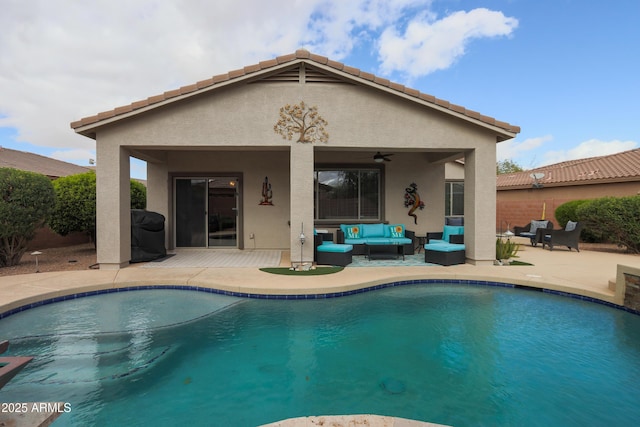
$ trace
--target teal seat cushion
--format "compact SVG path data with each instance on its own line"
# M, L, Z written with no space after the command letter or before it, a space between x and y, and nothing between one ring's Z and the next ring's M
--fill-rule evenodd
M391 243L403 245L408 244L412 244L413 242L411 239L404 237L400 238L393 238Z
M424 244L424 249L433 251L442 252L450 252L465 251L465 244L456 244L440 243L432 244L434 243Z
M361 245L365 243L365 240L363 239L351 239L345 238L344 240L344 244L357 245Z
M445 242L449 242L449 237L452 235L459 235L464 234L464 226L457 226L445 225L443 229L443 234L442 238Z
M449 242L447 241L436 239L429 239L429 243L427 244L449 244Z
M394 239L382 237L370 237L363 240L365 241L360 243L375 244L391 244L396 240Z
M351 252L353 248L353 246L349 244L337 244L328 242L330 243L326 244L318 245L317 250L319 252L344 253Z

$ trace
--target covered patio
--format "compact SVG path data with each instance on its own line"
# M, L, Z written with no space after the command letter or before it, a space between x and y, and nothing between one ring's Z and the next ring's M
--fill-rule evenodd
M117 269L128 265L131 258L129 198L130 157L147 161L147 209L166 216L166 248L252 249L289 251L293 263L313 261L313 245L301 245L300 235L311 236L317 227L333 233L341 223L401 223L419 235L442 229L445 216L445 163L463 158L465 179L465 240L467 261L473 264L491 264L495 257L495 143L513 138L520 128L300 49L296 53L269 60L71 123L73 130L97 141L97 258L101 269ZM331 195L337 206L324 205L318 196L329 184L330 172L348 184L356 193L344 195L340 186L333 186ZM415 183L425 207L411 216L403 203L405 189ZM376 153L388 154L387 160L376 161Z

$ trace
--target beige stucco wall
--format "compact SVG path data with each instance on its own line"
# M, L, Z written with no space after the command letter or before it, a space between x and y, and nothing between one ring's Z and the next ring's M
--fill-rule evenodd
M129 209L123 198L123 178L128 170L128 154L148 161L148 208L163 213L168 218L167 237L168 246L173 245L172 176L211 173L242 173L243 205L242 241L245 248L291 248L293 253L299 232L297 224L305 222L305 234L312 233L313 215L313 163L352 162L359 155L364 163L377 151L394 152L393 161L385 164L385 220L404 223L419 233L441 229L444 219L444 187L445 165L441 155L456 156L467 155L471 160L466 167L467 179L477 180L477 185L468 187L477 193L467 199L476 225L466 222L474 234L489 226L492 235L495 216L495 162L495 132L391 94L361 86L340 84L254 83L216 91L149 111L141 115L96 128L98 152L98 209L108 212L98 216L98 242L102 241L103 250L98 245L98 262L114 266L126 264L130 244L128 227ZM281 106L301 101L318 107L318 112L328 123L329 142L313 146L285 140L273 131ZM403 205L404 189L414 181L426 206L415 225ZM468 237L466 253L483 261L493 249L493 239L488 243L482 238ZM265 176L270 178L274 195L274 207L258 206L262 182ZM305 248L304 261L310 259L312 248L310 244ZM250 232L256 234L255 242L248 239ZM294 227L286 225L290 218Z
M107 144L114 142L135 147L232 147L236 146L255 147L289 147L291 143L273 131L280 107L303 100L309 105L316 105L321 116L328 121L327 131L331 134L326 147L356 147L365 148L378 147L414 149L466 149L477 148L486 144L486 139L478 139L478 127L455 119L448 115L400 98L362 87L342 84L313 85L259 83L241 86L233 90L223 90L212 95L206 95L146 113L143 120L124 120L104 130L109 134ZM98 136L98 144L105 135L101 131Z
M464 164L456 162L448 162L445 166L445 175L447 180L464 180Z

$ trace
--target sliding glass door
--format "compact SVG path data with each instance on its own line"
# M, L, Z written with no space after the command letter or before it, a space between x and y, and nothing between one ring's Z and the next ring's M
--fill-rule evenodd
M176 247L238 247L238 224L239 180L237 176L218 176L220 177L192 178L175 178L175 213Z

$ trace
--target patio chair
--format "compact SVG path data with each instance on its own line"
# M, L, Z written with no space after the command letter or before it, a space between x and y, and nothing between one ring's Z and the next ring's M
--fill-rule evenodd
M352 257L353 245L339 244L334 243L325 236L317 234L314 237L314 260L319 265L331 265L346 266L352 263Z
M552 251L555 246L561 245L569 247L570 252L573 247L579 253L579 239L582 226L581 222L576 222L568 221L564 229L546 230L544 236L542 243L544 248L547 244Z
M545 235L547 231L553 229L553 223L548 220L532 220L529 224L523 227L515 226L514 229L514 234L517 236L529 238L532 246L536 247L538 243L542 243Z

